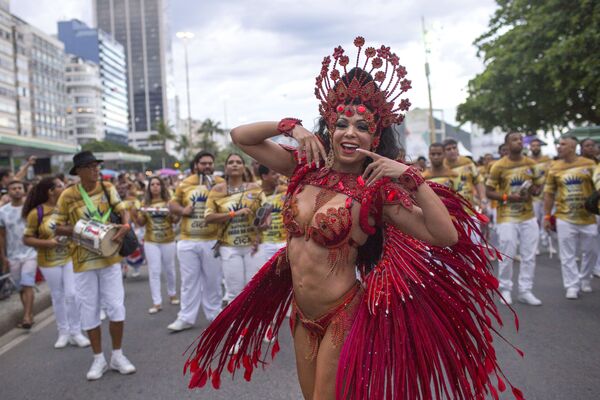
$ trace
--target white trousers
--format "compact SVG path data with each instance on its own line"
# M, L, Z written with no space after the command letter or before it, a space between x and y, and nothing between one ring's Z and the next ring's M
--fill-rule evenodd
M213 256L212 248L216 242L215 240L203 241L182 240L177 243L177 253L180 265L181 285L181 307L177 318L191 324L195 323L200 306L202 306L205 317L210 321L214 320L221 310L222 296L221 284L223 275L221 267L221 260Z
M279 250L286 245L286 242L282 242L276 243L265 242L260 244L257 253L252 257L257 264L256 272Z
M248 246L233 247L227 246L221 246L221 254L224 278L225 290L225 294L223 300L228 303L236 297L255 274L262 265L259 265L258 259L251 255L252 247Z
M536 220L539 226L539 244L542 246L548 247L550 238L548 232L544 229L543 224L544 211L543 208L543 199L533 201L533 208Z
M591 278L593 268L596 263L597 253L596 247L598 243L598 229L596 224L580 225L557 219L556 223L563 284L565 289L574 288L579 289L582 282L589 282ZM575 259L577 254L577 245L580 244L581 258L581 268L580 270Z
M81 333L81 324L79 306L79 301L76 294L75 285L75 280L72 262L66 264L52 267L41 267L40 269L50 289L52 303L58 331L60 335L73 335Z
M498 249L503 255L499 263L498 275L500 290L506 290L511 291L513 286L512 276L513 274L513 260L519 246L521 260L518 281L518 289L520 293L526 292L532 290L536 262L535 258L539 237L539 227L535 218L530 219L522 222L505 222L497 224L497 231L499 238L499 244Z
M120 263L117 263L104 268L75 273L75 284L80 307L80 313L82 329L88 331L101 325L100 312L101 308L105 311L110 321L119 322L125 320L124 289Z
M153 305L158 305L162 304L161 282L161 273L164 271L167 283L167 294L171 297L176 295L176 275L175 268L176 246L175 242L164 243L144 242L144 249L148 266L149 276L149 283Z
M600 275L600 256L597 256L597 260L595 264L593 269L593 273ZM596 216L597 226L599 233L600 231L600 216ZM599 234L597 239L596 246L597 249L600 249L600 234Z

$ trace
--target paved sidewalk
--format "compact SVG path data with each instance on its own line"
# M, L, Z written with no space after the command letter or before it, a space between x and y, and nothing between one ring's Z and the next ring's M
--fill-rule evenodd
M18 293L14 292L10 298L0 301L0 336L1 336L13 329L22 318L23 314L22 305ZM46 309L51 306L51 300L50 291L45 281L37 284L34 296L34 315L37 315Z

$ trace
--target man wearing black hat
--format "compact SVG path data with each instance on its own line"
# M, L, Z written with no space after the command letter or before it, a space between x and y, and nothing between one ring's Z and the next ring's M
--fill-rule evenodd
M136 371L135 367L124 355L121 348L125 316L124 295L119 254L109 257L104 257L88 250L81 246L74 245L72 251L76 287L80 300L82 327L87 331L94 354L94 360L87 374L87 380L100 379L109 366L104 357L101 344L101 331L100 306L104 309L110 321L110 332L113 348L110 367L122 374L130 374ZM71 236L75 225L80 219L87 220L93 219L105 224L110 213L109 202L115 213L120 214L123 222L113 240L120 241L129 230L129 216L113 184L99 182L99 171L102 161L97 159L90 151L77 153L73 158L73 167L69 173L80 177L80 183L64 190L58 201L55 214L57 226L56 231L58 235Z

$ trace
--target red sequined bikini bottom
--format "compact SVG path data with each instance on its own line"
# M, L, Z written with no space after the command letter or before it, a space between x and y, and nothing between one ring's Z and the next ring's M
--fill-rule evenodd
M340 298L336 305L323 315L315 319L310 319L306 317L297 305L294 297L292 300L292 311L290 317L290 325L293 337L295 333L295 328L298 321L302 324L304 328L308 331L311 351L307 354L306 359L311 361L316 358L318 351L319 345L330 325L332 329L332 340L334 347L340 346L343 342L352 325L357 308L362 298L364 290L360 282L356 280L356 284L345 294Z

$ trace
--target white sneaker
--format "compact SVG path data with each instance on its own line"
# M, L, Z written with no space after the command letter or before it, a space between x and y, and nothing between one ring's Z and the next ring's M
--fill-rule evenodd
M160 306L153 305L153 306L148 309L148 313L151 314L155 314L163 310L162 309Z
M503 290L502 289L501 294L504 299L505 304L510 305L512 305L513 304L512 299L511 292L507 290Z
M581 291L585 293L591 293L593 290L591 286L590 282L582 281L581 284Z
M59 334L59 336L57 340L54 345L54 349L58 349L66 347L69 342L69 335L65 334Z
M90 346L90 342L89 339L79 332L78 334L72 335L69 338L69 344L82 348Z
M566 292L566 298L569 299L578 299L578 294L579 290L576 288L568 288Z
M176 319L174 322L167 326L167 329L177 332L192 328L194 326L193 325L179 319Z
M111 358L110 364L110 368L119 372L124 375L135 373L136 369L134 365L128 360L126 356L122 354L118 355L113 354Z
M534 306L538 306L542 305L542 301L535 297L531 291L527 291L527 292L520 293L517 298L519 302L530 305Z
M99 380L108 369L108 366L104 357L105 356L99 357L94 357L94 360L86 376L88 380Z

